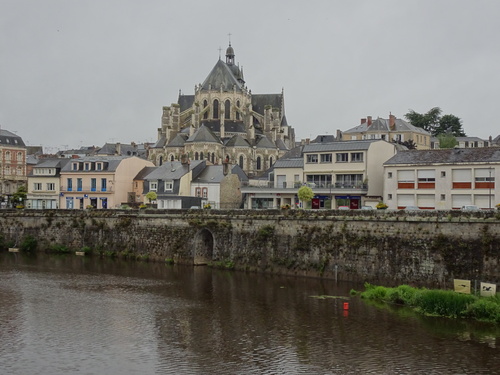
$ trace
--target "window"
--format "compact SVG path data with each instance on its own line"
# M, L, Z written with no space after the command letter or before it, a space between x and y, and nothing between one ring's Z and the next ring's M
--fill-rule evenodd
M171 181L166 181L165 184L165 190L166 192L170 192L173 191L173 182Z
M82 191L83 189L83 185L82 178L77 178L77 191Z
M418 178L418 188L421 189L426 189L435 188L435 170L418 170L417 174Z
M219 117L219 102L216 98L213 102L213 114L212 118L214 119L218 119Z
M67 181L67 191L72 191L72 178L68 178Z
M102 178L101 181L101 191L105 192L106 190L107 192L107 182L106 178Z
M96 191L97 181L96 183L96 178L91 178L91 191L95 192Z
M240 105L240 101L237 101L236 105L238 108L236 111L236 120L240 120L240 114L238 109L239 109Z
M441 176L442 178L446 177L446 172L445 171L441 171Z
M203 115L203 119L208 119L208 110L205 108L209 105L208 104L207 100L204 100L203 102L203 106L204 110L205 110Z
M256 164L256 168L257 170L261 170L262 166L261 163L262 165L262 161L260 156L258 156L257 159Z
M36 191L41 191L42 189L42 183L34 183L33 186L34 186L33 190Z
M307 163L318 163L318 154L308 154L306 157Z
M203 152L200 152L200 160L204 160L204 156Z
M392 179L393 175L392 172L388 172L388 179Z
M446 198L445 194L441 194L440 196L440 200L443 201L447 200L446 199Z
M363 162L363 153L359 152L355 152L357 153L351 153L351 162Z
M11 159L11 153L10 151L6 151L5 154L5 160L10 161Z
M96 170L101 171L102 169L102 163L96 163Z
M22 152L18 152L17 155L17 161L22 162L23 160L23 154Z
M90 163L86 162L85 164L84 162L84 169L85 171L89 171L90 169Z
M313 187L329 188L331 185L332 177L329 173L328 175L306 175L306 180L307 184L312 186Z
M392 194L388 194L388 200L392 200L393 196L392 198Z
M47 188L47 191L55 191L55 183L48 183L46 184Z
M348 153L337 153L336 156L336 162L348 162Z
M339 174L337 175L336 176L336 187L339 188L363 188L363 175L361 174Z
M199 160L199 156L198 152L195 152L195 156L194 154L195 158L195 160Z
M225 101L224 118L226 119L230 119L231 110L230 101L228 100Z
M205 186L203 189L202 187L202 196L203 198L207 198L208 196L208 190Z
M239 164L240 168L244 169L244 159L243 155L240 155L239 160Z
M320 157L321 163L331 163L332 161L332 154L321 154Z
M157 181L151 181L149 184L149 190L152 191L157 191L157 185L158 187Z
M73 171L77 171L79 169L78 167L78 163L72 163L72 169Z
M195 196L197 197L201 197L201 188L199 187L198 186L195 190Z
M271 168L274 163L274 160L272 156L271 156L269 160L269 165Z

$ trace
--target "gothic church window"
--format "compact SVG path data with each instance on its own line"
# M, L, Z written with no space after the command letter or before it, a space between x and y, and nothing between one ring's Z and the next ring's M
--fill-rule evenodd
M213 102L213 119L218 119L219 117L219 102L216 98Z
M204 160L204 156L203 152L200 152L200 160Z
M208 119L208 110L206 110L203 115L204 120L205 119ZM209 105L208 104L207 100L204 100L203 105L204 109L207 109L205 108Z
M212 153L211 156L211 160L212 164L215 164L215 153Z
M236 120L240 120L240 114L238 109L239 109L240 105L240 101L237 101L236 105L238 108L236 111Z
M244 159L243 155L240 155L239 160L239 164L240 168L242 168L243 170L244 166Z
M262 161L260 156L258 156L257 159L256 164L256 168L257 170L261 170L262 166Z
M198 152L195 152L195 160L198 160L199 156Z
M225 101L225 111L224 115L225 119L230 119L230 113L231 115L230 111L231 109L230 107L230 103L229 99Z

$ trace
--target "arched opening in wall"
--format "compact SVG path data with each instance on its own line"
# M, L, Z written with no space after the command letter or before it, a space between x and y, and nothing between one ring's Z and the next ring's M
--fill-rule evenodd
M240 155L239 158L239 167L242 169L244 169L244 159L243 155Z
M215 164L215 153L212 153L211 156L211 160L212 164Z
M159 157L158 166L161 166L163 163L163 156L161 156Z
M260 156L258 156L256 162L256 168L257 170L261 170L262 166L262 160Z
M219 102L216 98L213 102L213 119L218 119L219 117Z
M213 260L214 244L214 239L213 235L209 230L204 228L197 233L194 238L194 247L193 245L194 253L194 265L205 265Z
M231 111L230 113L231 109L230 101L229 99L225 101L225 105L224 114L225 119L230 119Z
M170 157L170 161L174 161L175 159L173 154L171 154Z
M269 167L273 167L272 166L274 163L274 158L271 156L269 160Z
M206 106L207 108L208 104L207 100L204 100L203 105L205 111L203 115L203 119L208 119L208 112L210 111L206 110Z
M239 110L238 110L240 107L240 101L237 101L236 105L238 109L237 110L236 111L236 120L240 120L240 114Z
M195 152L195 160L198 160L199 159L199 155L198 152Z
M200 160L204 160L204 156L203 152L200 152Z

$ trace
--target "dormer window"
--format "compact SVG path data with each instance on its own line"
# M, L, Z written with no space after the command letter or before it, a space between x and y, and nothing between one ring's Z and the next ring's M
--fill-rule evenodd
M165 184L165 192L172 192L173 190L173 182L171 181L166 181Z
M85 171L89 171L91 168L90 169L91 165L91 164L90 162L86 162L85 164L84 162L84 169Z
M102 165L102 164L103 163L100 162L96 163L96 170L99 171L103 170Z
M150 181L149 186L149 190L152 191L157 191L158 184L157 181Z
M78 171L79 169L78 163L72 163L72 171Z

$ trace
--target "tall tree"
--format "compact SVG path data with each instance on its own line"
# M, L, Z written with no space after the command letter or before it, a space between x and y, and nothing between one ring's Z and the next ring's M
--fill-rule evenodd
M439 142L439 146L441 149L450 148L454 148L458 143L454 135L450 133L442 133L437 136Z
M434 107L424 114L420 114L411 109L404 117L413 125L422 128L432 134L430 135L436 136L440 134L449 133L456 137L465 136L465 133L462 127L461 119L454 115L450 114L441 116L442 110L438 107Z

